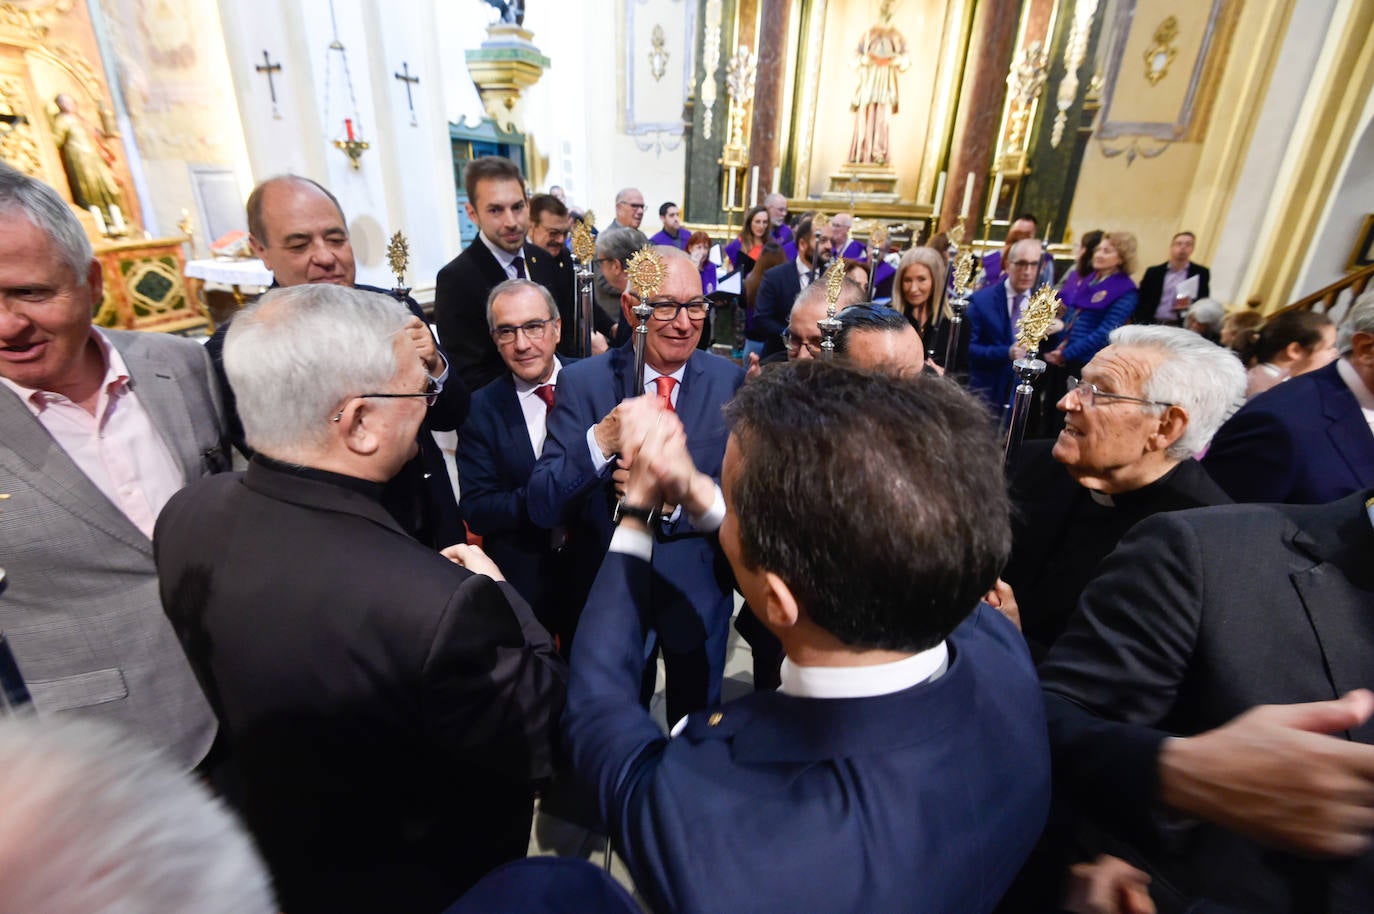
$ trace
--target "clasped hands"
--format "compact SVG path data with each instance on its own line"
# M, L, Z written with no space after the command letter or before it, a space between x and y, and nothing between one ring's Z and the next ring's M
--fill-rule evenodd
M679 504L692 514L701 514L708 510L714 500L714 484L710 477L697 470L688 450L685 430L676 414L661 407L654 396L647 395L624 400L595 427L595 438L605 456L617 455L617 467L612 473L617 493L630 504L638 506L660 504L664 513L669 515Z

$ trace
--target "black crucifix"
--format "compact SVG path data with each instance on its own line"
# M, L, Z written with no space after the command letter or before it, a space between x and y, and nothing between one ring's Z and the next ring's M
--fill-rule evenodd
M255 66L256 72L265 73L269 82L269 90L271 98L274 118L281 119L274 85L273 74L282 71L282 66L279 62L275 63L271 62L268 51L264 49L263 54L264 64Z
M403 62L403 71L400 73L395 73L394 78L402 81L405 85L412 126L417 126L417 121L411 91L412 84L418 85L420 81L419 77L410 75L408 71L408 62Z

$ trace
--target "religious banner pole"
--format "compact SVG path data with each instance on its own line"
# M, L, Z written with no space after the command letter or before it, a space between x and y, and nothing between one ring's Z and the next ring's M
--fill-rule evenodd
M845 270L843 260L837 257L827 270L824 279L826 283L827 317L817 322L822 336L821 357L822 361L833 361L835 352L835 338L841 328L841 324L837 316L837 305L843 286Z
M1046 369L1046 363L1037 357L1039 346L1048 335L1060 304L1058 297L1052 287L1046 284L1036 291L1023 310L1017 329L1017 345L1026 350L1027 355L1012 364L1017 380L1004 450L1004 467L1010 471L1022 443L1034 392L1034 382Z
M870 233L869 242L868 286L866 292L867 300L872 301L876 294L877 281L876 279L877 267L885 251L887 240L887 228L882 225L876 225Z
M634 253L628 261L627 270L634 293L638 301L632 310L638 322L634 330L633 342L635 357L635 395L640 396L645 392L644 371L649 318L654 310L650 302L656 297L666 275L666 265L661 256L650 246Z
M581 219L574 221L571 239L571 247L576 266L574 281L574 291L577 307L575 314L575 341L579 357L586 358L592 356L593 311L594 305L593 286L593 265L595 261L595 243L589 225Z
M951 315L944 366L946 371L952 371L957 363L963 320L969 304L968 298L977 257L971 252L967 252L956 263L954 272L953 297L950 302Z

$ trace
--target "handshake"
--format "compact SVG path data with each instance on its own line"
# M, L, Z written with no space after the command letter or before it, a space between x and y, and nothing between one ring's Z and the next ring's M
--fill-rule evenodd
M652 394L624 400L596 426L595 437L605 456L616 456L617 466L612 475L618 495L629 505L638 507L661 505L665 516L681 505L690 515L699 516L710 508L715 498L715 484L711 477L698 470L688 450L685 430L674 412L662 407Z

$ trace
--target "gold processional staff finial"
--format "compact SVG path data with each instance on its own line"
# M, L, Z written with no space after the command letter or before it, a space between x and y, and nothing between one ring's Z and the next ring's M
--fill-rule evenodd
M633 290L642 303L656 298L666 276L666 264L662 257L651 247L646 247L634 253L628 260L627 270Z
M408 242L401 231L397 231L391 237L387 250L387 256L390 267L396 279L397 288L405 286L405 274L408 267L409 255Z
M1028 303L1023 309L1017 326L1018 344L1033 355L1049 334L1060 304L1058 296L1050 284L1044 284L1033 294Z

